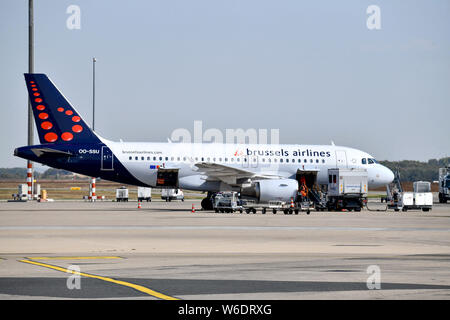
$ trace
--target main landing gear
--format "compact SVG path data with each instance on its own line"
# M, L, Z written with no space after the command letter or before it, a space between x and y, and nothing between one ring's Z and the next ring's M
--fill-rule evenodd
M208 192L207 197L202 200L201 202L201 206L203 210L213 210L213 204L215 193L211 192Z

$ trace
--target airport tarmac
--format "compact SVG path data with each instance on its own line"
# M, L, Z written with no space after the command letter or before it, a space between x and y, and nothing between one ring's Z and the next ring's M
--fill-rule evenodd
M0 299L57 299L76 298L99 299L358 299L450 299L450 205L435 204L431 212L409 211L405 213L363 211L358 213L350 212L313 212L309 215L261 214L223 214L200 210L200 200L180 202L143 202L140 210L135 203L64 201L52 202L0 203ZM379 279L380 289L369 290L367 282L373 284ZM372 208L383 208L380 204L371 203ZM193 203L197 209L195 213L190 212ZM70 267L76 274L65 272Z

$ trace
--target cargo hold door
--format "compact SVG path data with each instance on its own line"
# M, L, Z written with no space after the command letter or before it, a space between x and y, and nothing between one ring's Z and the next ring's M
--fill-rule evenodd
M162 169L160 168L157 173L157 177L156 186L159 187L175 188L176 190L178 187L178 169Z

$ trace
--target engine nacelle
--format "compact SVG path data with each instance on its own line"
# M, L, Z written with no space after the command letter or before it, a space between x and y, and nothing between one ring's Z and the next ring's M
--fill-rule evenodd
M297 194L298 188L298 181L293 179L269 179L267 180L262 180L254 181L251 185L246 187L242 187L241 192L241 196L244 198L248 198L256 200L263 203L271 201L283 201L288 202L291 198L295 199Z

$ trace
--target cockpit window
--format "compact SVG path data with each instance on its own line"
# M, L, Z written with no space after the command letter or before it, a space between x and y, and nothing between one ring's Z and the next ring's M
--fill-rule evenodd
M373 159L369 158L368 159L368 163L370 164L374 164L374 163Z
M362 158L362 164L367 164L366 158Z

